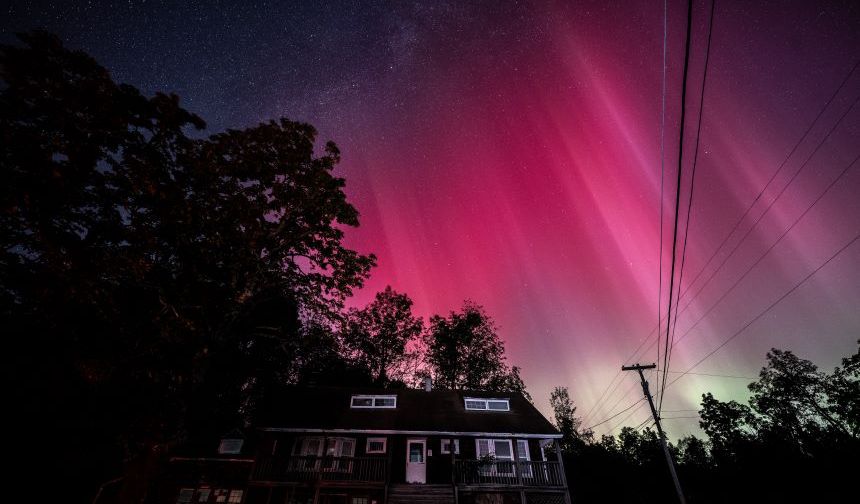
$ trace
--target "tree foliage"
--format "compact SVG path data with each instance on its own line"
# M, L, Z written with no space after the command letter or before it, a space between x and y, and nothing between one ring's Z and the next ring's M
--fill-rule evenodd
M811 362L784 350L772 349L766 356L767 364L760 372L759 379L749 385L751 396L748 405L735 401L720 401L710 393L704 393L699 413L701 426L708 440L687 434L675 446L669 443L688 502L718 503L729 502L849 502L856 495L851 480L860 470L856 454L860 449L857 427L857 407L860 402L860 351L842 360L832 373L822 372ZM581 502L667 502L673 500L672 486L656 433L647 429L640 431L625 426L618 437L604 434L598 442L584 437L585 444L579 447L566 445L566 465L569 481L579 481L572 488L574 500ZM564 436L572 423L569 419L574 408L569 406L562 388L556 388L551 397L558 425ZM621 480L628 482L624 487L612 484Z
M423 321L412 314L412 300L405 294L398 293L388 286L383 291L376 294L375 299L362 309L351 309L345 318L343 335L347 350L358 365L368 370L375 382L381 385L387 385L391 379L403 380L410 371L410 364L414 365L418 357L416 353L407 351L407 345L416 341L423 331Z
M311 126L284 119L202 138L189 132L206 126L200 118L182 108L176 95L144 96L132 86L115 84L107 71L84 53L66 49L55 36L37 32L20 36L21 45L0 46L0 174L5 182L0 189L0 317L12 353L19 357L6 370L19 384L13 398L30 427L45 427L47 445L69 447L57 456L86 450L68 438L96 447L87 461L144 454L151 446L183 439L199 418L212 427L235 422L245 396L266 381L287 379L301 313L331 318L354 289L361 286L375 260L343 246L343 226L358 226L358 212L346 199L343 180L332 173L341 156L332 142L316 154L316 132ZM74 435L54 439L58 417ZM284 303L263 317L261 308L274 299ZM65 471L81 467L68 462Z
M581 421L576 415L576 408L570 398L567 387L555 387L551 393L550 398L550 407L552 408L555 426L561 432L562 436L560 443L562 451L573 452L581 441L581 437L579 432L581 425Z
M426 360L435 381L440 387L450 389L516 391L525 393L524 385L520 377L518 368L509 368L506 363L504 344L498 335L494 322L480 305L467 301L460 312L451 312L447 317L435 316L430 319L430 325L425 337L425 342L427 355Z

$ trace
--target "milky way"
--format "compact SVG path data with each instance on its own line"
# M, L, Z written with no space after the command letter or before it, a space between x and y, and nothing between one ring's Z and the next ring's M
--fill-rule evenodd
M633 376L615 378L622 363L655 361L660 233L661 158L660 139L663 2L479 2L421 3L315 4L298 7L248 2L239 7L123 2L9 7L1 36L8 43L12 32L43 26L96 57L118 79L145 91L177 91L186 107L206 118L212 132L283 116L310 122L342 148L348 196L362 214L361 227L347 232L349 246L379 255L379 263L365 289L350 302L359 306L387 284L412 296L422 317L457 309L466 298L484 305L497 321L512 363L521 366L529 389L544 412L551 387L565 385L591 425L626 407L641 396ZM787 162L782 164L860 57L860 10L855 2L733 2L717 0L704 103L699 102L710 3L694 1L678 261L689 190L696 122L701 107L703 115L682 291L670 377L674 379L729 338L735 338L667 389L664 408L676 416L692 416L704 390L723 398L744 398L748 380L707 375L755 376L769 347L788 348L828 369L855 349L860 330L860 242L848 247L771 309L767 308L860 233L860 162L850 165L860 152L860 105L850 108L860 93L860 69L852 74ZM675 195L686 2L669 2L665 173L663 199L663 311L666 307ZM694 417L666 422L672 437L696 430ZM753 208L709 264L710 257L754 200ZM625 422L637 426L648 414L641 408ZM604 433L626 417L622 415L596 429ZM609 385L612 392L590 411Z

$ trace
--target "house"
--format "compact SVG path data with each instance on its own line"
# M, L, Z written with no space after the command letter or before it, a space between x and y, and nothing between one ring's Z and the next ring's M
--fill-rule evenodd
M561 435L521 394L434 390L426 389L293 388L269 400L251 440L227 437L219 443L218 456L174 459L173 464L198 464L195 470L173 479L172 503L213 502L261 504L570 504L562 459L552 447ZM222 483L217 476L224 473L234 478ZM237 474L245 474L244 485L236 481Z

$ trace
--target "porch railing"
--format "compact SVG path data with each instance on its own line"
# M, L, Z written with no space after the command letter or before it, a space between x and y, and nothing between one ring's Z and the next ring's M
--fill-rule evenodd
M258 459L254 469L253 478L258 481L333 481L356 482L384 482L386 474L386 457L368 457L294 456L292 457L262 457Z
M502 485L507 486L520 485L532 487L563 487L564 483L559 462L549 461L515 461L497 460L491 462L479 460L456 460L454 468L455 483L459 485Z

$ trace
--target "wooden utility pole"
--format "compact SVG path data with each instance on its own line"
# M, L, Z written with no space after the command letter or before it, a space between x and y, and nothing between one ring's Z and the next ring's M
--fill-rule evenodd
M656 369L656 364L644 365L637 364L633 366L622 366L622 371L638 371L640 378L643 391L648 401L657 430L658 434L675 487L679 500L681 504L686 504L685 500L672 458L667 445L664 433L661 426L660 419L655 408L649 388L649 384L644 377L643 370L652 369Z

